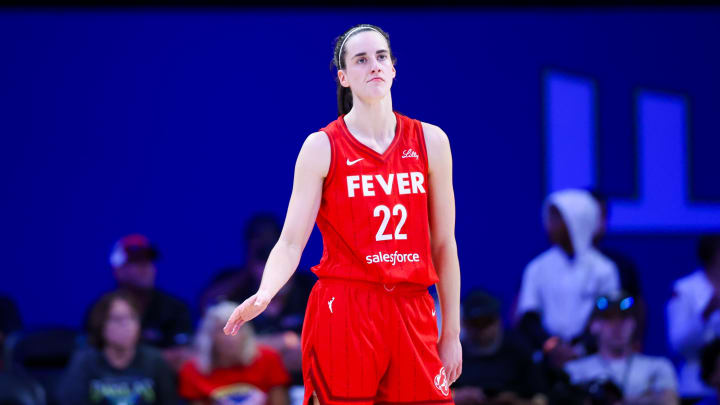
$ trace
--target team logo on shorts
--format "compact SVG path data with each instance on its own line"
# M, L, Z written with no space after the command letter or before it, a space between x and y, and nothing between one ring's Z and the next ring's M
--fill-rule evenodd
M446 372L444 367L442 367L437 375L435 376L434 381L435 387L442 392L442 394L446 396L449 395L449 382L447 377Z

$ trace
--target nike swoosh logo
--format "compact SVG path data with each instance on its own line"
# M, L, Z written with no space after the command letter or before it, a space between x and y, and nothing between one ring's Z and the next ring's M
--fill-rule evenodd
M348 158L346 162L348 166L350 166L364 159L365 158L359 158L359 159L352 161L351 162Z

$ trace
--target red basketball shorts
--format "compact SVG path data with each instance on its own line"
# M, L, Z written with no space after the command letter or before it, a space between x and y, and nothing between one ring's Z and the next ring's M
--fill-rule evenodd
M437 351L438 333L434 302L426 288L417 285L403 284L388 286L366 282L323 278L316 283L310 295L302 332L302 363L306 405L311 398L314 391L322 405L345 404L453 404L448 380Z

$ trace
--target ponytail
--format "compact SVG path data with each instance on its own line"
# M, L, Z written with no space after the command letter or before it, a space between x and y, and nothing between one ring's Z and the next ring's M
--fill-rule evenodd
M337 94L338 116L346 114L352 109L353 103L352 90L348 87L344 87L338 83L337 86Z

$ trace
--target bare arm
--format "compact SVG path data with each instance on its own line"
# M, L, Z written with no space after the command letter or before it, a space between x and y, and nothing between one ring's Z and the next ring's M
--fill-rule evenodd
M302 253L311 233L321 201L323 182L330 166L330 145L327 136L321 132L316 132L307 137L300 151L296 162L292 194L289 202L287 214L279 240L273 248L267 260L258 292L239 305L229 319L224 329L226 334L235 334L241 325L257 316L266 308L268 303L287 282L298 266Z
M440 280L436 285L442 313L442 328L438 349L450 381L454 382L459 376L462 370L461 349L459 340L460 326L460 273L455 234L455 204L452 180L452 158L448 137L441 129L433 125L423 123L429 163L429 207L432 259Z

